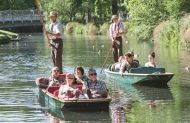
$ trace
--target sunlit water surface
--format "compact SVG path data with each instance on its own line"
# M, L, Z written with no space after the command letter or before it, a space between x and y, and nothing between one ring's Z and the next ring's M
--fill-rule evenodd
M30 123L46 123L74 121L79 122L134 122L159 123L163 122L172 123L185 123L190 122L190 76L190 71L184 70L190 63L190 52L176 49L174 48L166 48L154 42L138 42L134 40L124 39L123 42L124 47L123 49L124 53L129 50L133 49L138 56L137 58L142 66L147 61L147 57L150 52L154 51L156 54L156 61L160 63L161 66L166 68L167 71L175 73L174 78L168 83L168 87L152 87L140 86L124 85L107 79L104 72L98 75L98 78L104 80L106 82L112 96L112 100L109 111L91 112L68 112L55 109L51 110L43 106L38 99L38 92L35 83L35 79L39 77L48 77L50 74L50 70L52 67L52 63L50 54L50 50L42 33L36 34L20 34L23 39L19 42L12 42L9 44L0 46L0 118L0 122L19 123L25 122ZM64 36L63 63L63 69L65 73L73 72L74 67L79 65L84 67L86 73L91 66L96 69L99 74L103 63L107 55L110 45L109 37L101 36L82 36ZM113 64L113 59L111 54L106 64Z

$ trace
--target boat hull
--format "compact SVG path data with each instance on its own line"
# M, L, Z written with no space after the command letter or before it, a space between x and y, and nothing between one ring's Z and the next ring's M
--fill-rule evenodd
M167 85L167 83L171 80L174 75L173 73L162 73L146 74L141 74L137 73L139 74L133 73L124 73L122 77L118 72L113 72L108 70L108 69L106 70L105 71L105 72L107 76L110 80L115 80L113 81L121 82L127 84L131 84L148 85L158 85L162 86L163 85Z
M109 108L109 104L111 101L111 99L109 95L107 98L88 99L80 99L74 100L70 99L61 99L56 96L55 96L53 92L58 89L60 88L55 86L53 87L47 87L50 89L44 89L38 88L39 92L39 96L41 104L48 108L53 108L65 110L80 110L84 111L91 110L95 111L104 110L108 110ZM42 81L42 79L37 79L36 82L37 86L39 82L37 81ZM50 92L49 90L54 90L54 91ZM52 89L53 88L55 89Z

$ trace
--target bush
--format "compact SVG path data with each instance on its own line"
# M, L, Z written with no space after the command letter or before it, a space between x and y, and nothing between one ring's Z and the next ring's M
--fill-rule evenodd
M160 27L164 27L160 30L160 33L158 35L158 40L160 41L165 45L169 47L170 46L174 47L178 47L180 37L179 36L179 25L178 21L172 20L168 21L165 23L161 23L165 25L161 26L160 24Z
M190 47L190 20L189 22L190 18L190 14L189 16L188 14L184 16L180 21L180 41L182 46L187 48L188 50Z
M88 23L87 26L88 30L88 34L91 35L97 35L98 33L98 27L93 23Z
M65 33L68 34L72 34L74 32L74 28L78 25L80 24L77 22L70 22L68 23L67 24L65 28Z
M101 27L100 25L100 30L101 34L105 35L109 34L109 23L105 22L107 23L104 23Z
M86 33L87 31L87 27L82 24L78 24L78 26L77 24L75 28L74 26L74 34L88 34Z

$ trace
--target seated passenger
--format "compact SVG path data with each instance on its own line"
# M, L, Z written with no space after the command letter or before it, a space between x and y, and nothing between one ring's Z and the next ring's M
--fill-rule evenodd
M53 67L51 71L51 77L44 79L39 85L40 88L44 88L45 89L49 86L59 86L66 80L63 78L59 78L59 68L57 67Z
M76 66L78 67L75 67L74 71L77 84L78 83L85 83L88 79L88 77L84 75L84 69L80 66Z
M123 55L122 57L121 55L118 59L118 62L115 63L111 65L111 71L121 70L120 69L121 65L124 59Z
M128 53L124 55L124 59L126 59L124 61L121 65L121 67L119 72L122 76L124 72L130 72L128 71L132 68L137 68L139 65L139 61L138 60L134 60L134 53L131 51L129 52Z
M107 97L107 88L105 82L101 81L102 80L97 80L97 74L95 70L93 69L89 69L88 74L89 79L85 84L84 82L83 89L83 93L89 95L87 96L91 99L92 98L100 98Z
M65 99L72 98L79 98L79 97L81 93L82 92L78 89L80 88L75 87L77 86L73 84L74 79L75 79L73 74L69 73L66 75L66 84L60 86L58 97L61 98Z
M155 53L153 51L148 57L149 62L145 63L145 67L157 67L157 68L161 66L156 62L155 61Z

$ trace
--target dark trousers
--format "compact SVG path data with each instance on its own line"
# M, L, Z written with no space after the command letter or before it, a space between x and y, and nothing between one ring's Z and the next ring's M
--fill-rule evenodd
M115 64L117 61L118 63L118 58L123 55L122 46L122 37L120 36L116 38L116 42L115 40L112 50L113 49L112 51L114 59ZM118 42L120 43L117 43Z
M62 68L62 55L63 47L63 43L62 39L54 39L53 41L52 39L51 50L51 54L53 62L53 65L58 67L61 75L63 73Z

